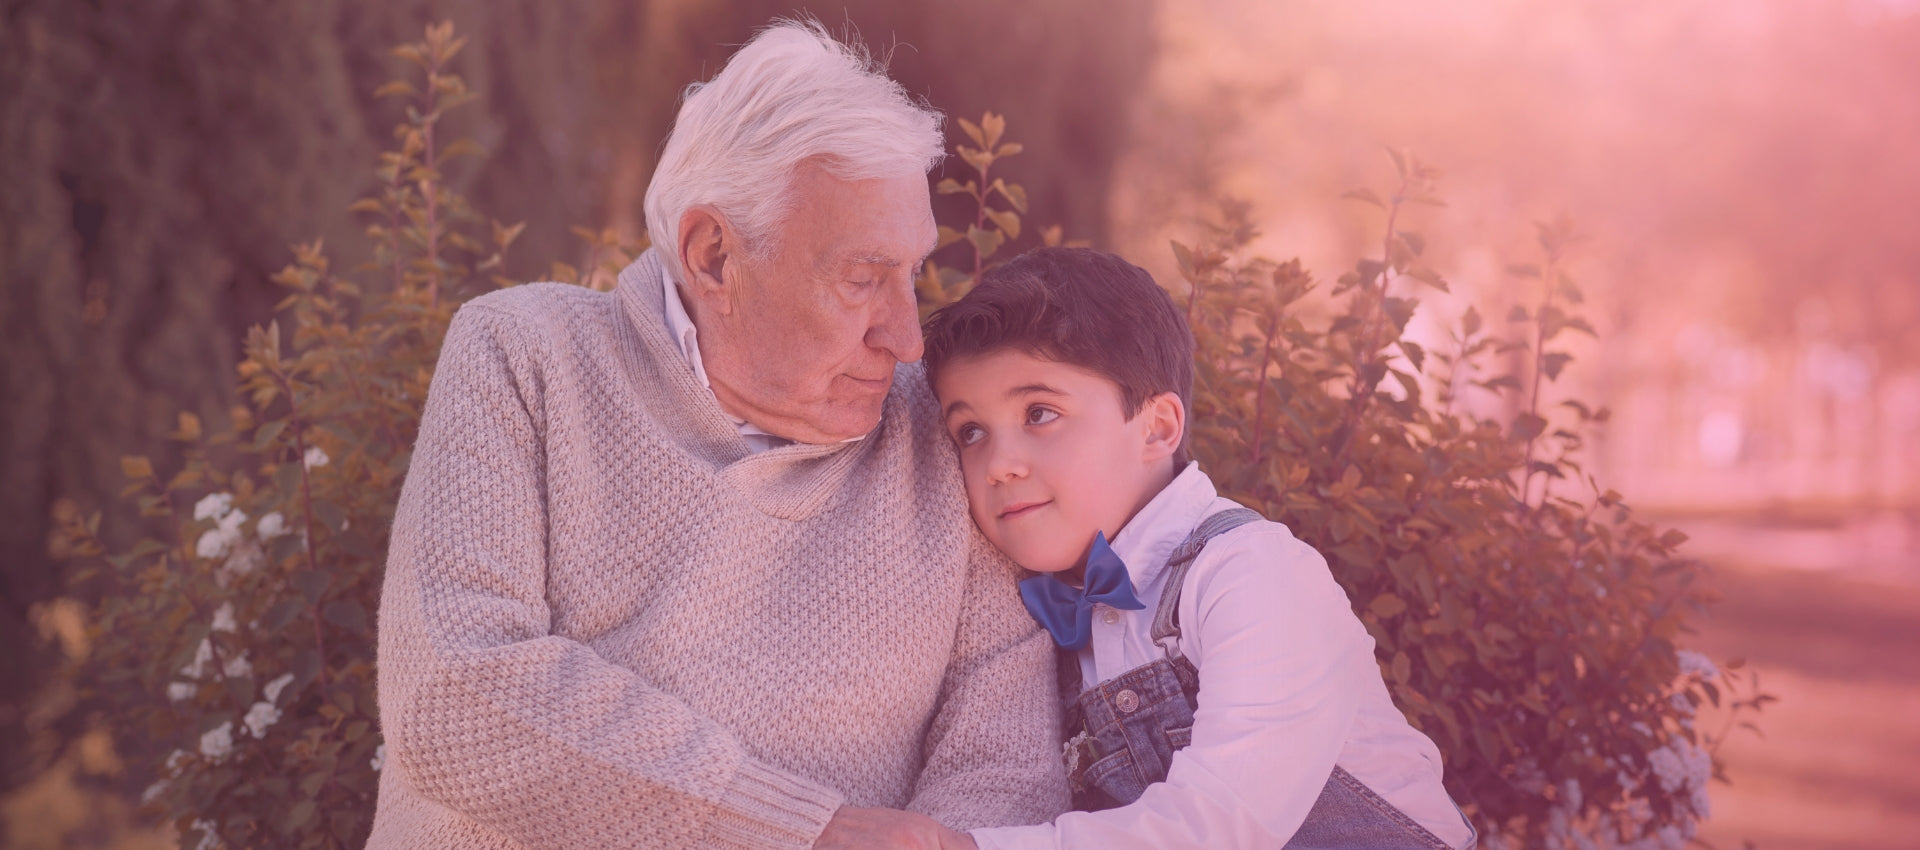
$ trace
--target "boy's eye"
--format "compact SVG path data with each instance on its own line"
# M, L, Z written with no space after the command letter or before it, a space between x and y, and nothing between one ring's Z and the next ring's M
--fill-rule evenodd
M1053 421L1060 415L1057 411L1041 406L1030 407L1027 413L1027 425L1038 425Z
M958 427L954 432L954 438L959 445L964 446L972 445L984 436L984 429L970 423Z

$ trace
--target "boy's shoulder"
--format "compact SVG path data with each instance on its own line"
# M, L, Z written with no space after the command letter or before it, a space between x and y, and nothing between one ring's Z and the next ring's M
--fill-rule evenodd
M1295 535L1288 525L1262 516L1218 533L1206 541L1183 580L1184 593L1197 602L1216 593L1235 592L1251 584L1271 589L1305 583L1318 584L1333 581L1326 559L1318 550ZM1199 529L1212 517L1244 507L1229 499L1217 497L1195 529Z

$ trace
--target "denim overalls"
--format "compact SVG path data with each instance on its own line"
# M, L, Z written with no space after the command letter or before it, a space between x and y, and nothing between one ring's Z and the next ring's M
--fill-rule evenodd
M1199 687L1198 668L1174 647L1180 633L1176 612L1185 574L1209 538L1262 517L1254 511L1238 507L1209 516L1172 552L1151 635L1167 655L1080 693L1079 659L1073 653L1061 654L1063 695L1066 699L1067 763L1076 809L1094 811L1129 804L1141 796L1149 784L1166 779L1173 752L1190 744ZM1296 850L1343 850L1350 847L1378 850L1453 850L1448 845L1337 765L1300 828L1284 846Z

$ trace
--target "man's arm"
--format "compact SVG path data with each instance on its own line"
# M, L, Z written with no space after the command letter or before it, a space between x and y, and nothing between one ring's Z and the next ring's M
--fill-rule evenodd
M1018 568L974 530L970 528L969 571L954 651L943 681L940 706L927 734L925 763L907 810L924 813L954 829L1045 822L1069 808L1070 802L1059 745L1060 716L1052 641L1023 608L1017 589Z
M728 730L580 643L553 635L546 597L549 508L543 454L545 380L536 336L514 315L473 304L458 313L448 333L395 519L379 622L379 690L390 771L419 794L530 847L808 847L842 801L837 792L750 758Z

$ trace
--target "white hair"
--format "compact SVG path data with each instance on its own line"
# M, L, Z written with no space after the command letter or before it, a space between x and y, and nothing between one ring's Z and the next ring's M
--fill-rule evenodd
M762 257L773 248L769 237L792 207L791 184L797 166L811 158L837 179L858 180L927 173L945 155L940 113L913 99L862 47L838 42L816 21L780 20L763 30L737 52L711 81L690 85L647 190L644 207L649 235L677 283L687 280L679 258L679 227L685 211L699 204L711 205L741 235L748 253Z

